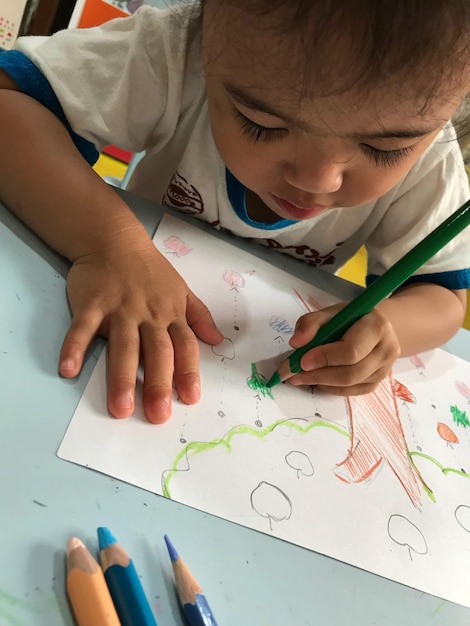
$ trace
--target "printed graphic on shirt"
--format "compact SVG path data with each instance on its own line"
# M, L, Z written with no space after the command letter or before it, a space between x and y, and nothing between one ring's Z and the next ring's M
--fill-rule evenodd
M345 242L340 242L336 244L334 249L324 254L304 244L298 245L283 245L274 239L266 239L265 242L268 247L290 255L302 259L312 266L319 267L325 265L330 265L335 263L336 259L334 255L335 251Z
M176 172L173 177L162 200L162 205L172 207L180 210L185 213L192 215L198 215L202 214L204 210L204 206L202 198L200 194L195 187L188 182L183 176Z

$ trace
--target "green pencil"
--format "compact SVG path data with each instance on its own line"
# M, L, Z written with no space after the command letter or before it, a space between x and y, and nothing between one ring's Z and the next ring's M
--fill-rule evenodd
M349 303L319 329L314 338L304 346L293 351L290 355L279 367L267 383L267 387L272 387L301 371L300 361L304 354L316 346L338 341L351 326L362 317L371 311L401 285L421 266L448 243L466 227L470 224L470 199L453 214L430 233L410 251L378 278L357 297Z

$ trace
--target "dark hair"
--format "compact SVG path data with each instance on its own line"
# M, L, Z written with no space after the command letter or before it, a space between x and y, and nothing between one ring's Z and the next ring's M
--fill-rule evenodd
M267 16L270 27L287 38L296 49L301 48L307 71L315 78L316 90L319 86L331 93L346 90L354 86L365 88L390 80L406 80L409 75L418 89L424 89L429 98L449 73L449 67L459 81L470 64L470 0L223 0L203 0L203 4L215 3L222 12L226 2L248 13L261 25ZM415 80L422 74L423 80Z

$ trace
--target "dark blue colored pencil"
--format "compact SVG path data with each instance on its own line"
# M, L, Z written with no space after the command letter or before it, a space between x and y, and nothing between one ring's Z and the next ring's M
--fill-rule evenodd
M214 616L206 598L201 588L185 563L178 554L169 537L166 534L164 537L172 563L179 599L185 615L190 626L217 626L217 622Z
M107 528L102 527L98 529L98 539L100 551L100 563L122 626L158 626L149 604L133 562L126 552Z

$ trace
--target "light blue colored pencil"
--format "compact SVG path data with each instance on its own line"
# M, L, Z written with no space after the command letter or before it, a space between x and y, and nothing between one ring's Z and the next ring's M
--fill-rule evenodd
M172 564L175 577L177 593L186 618L188 622L189 626L217 626L217 623L207 600L201 588L185 563L177 552L169 537L166 534L164 537Z
M138 575L132 560L113 535L107 528L101 527L98 530L98 539L100 551L100 561L108 587L122 626L158 626L144 592Z

